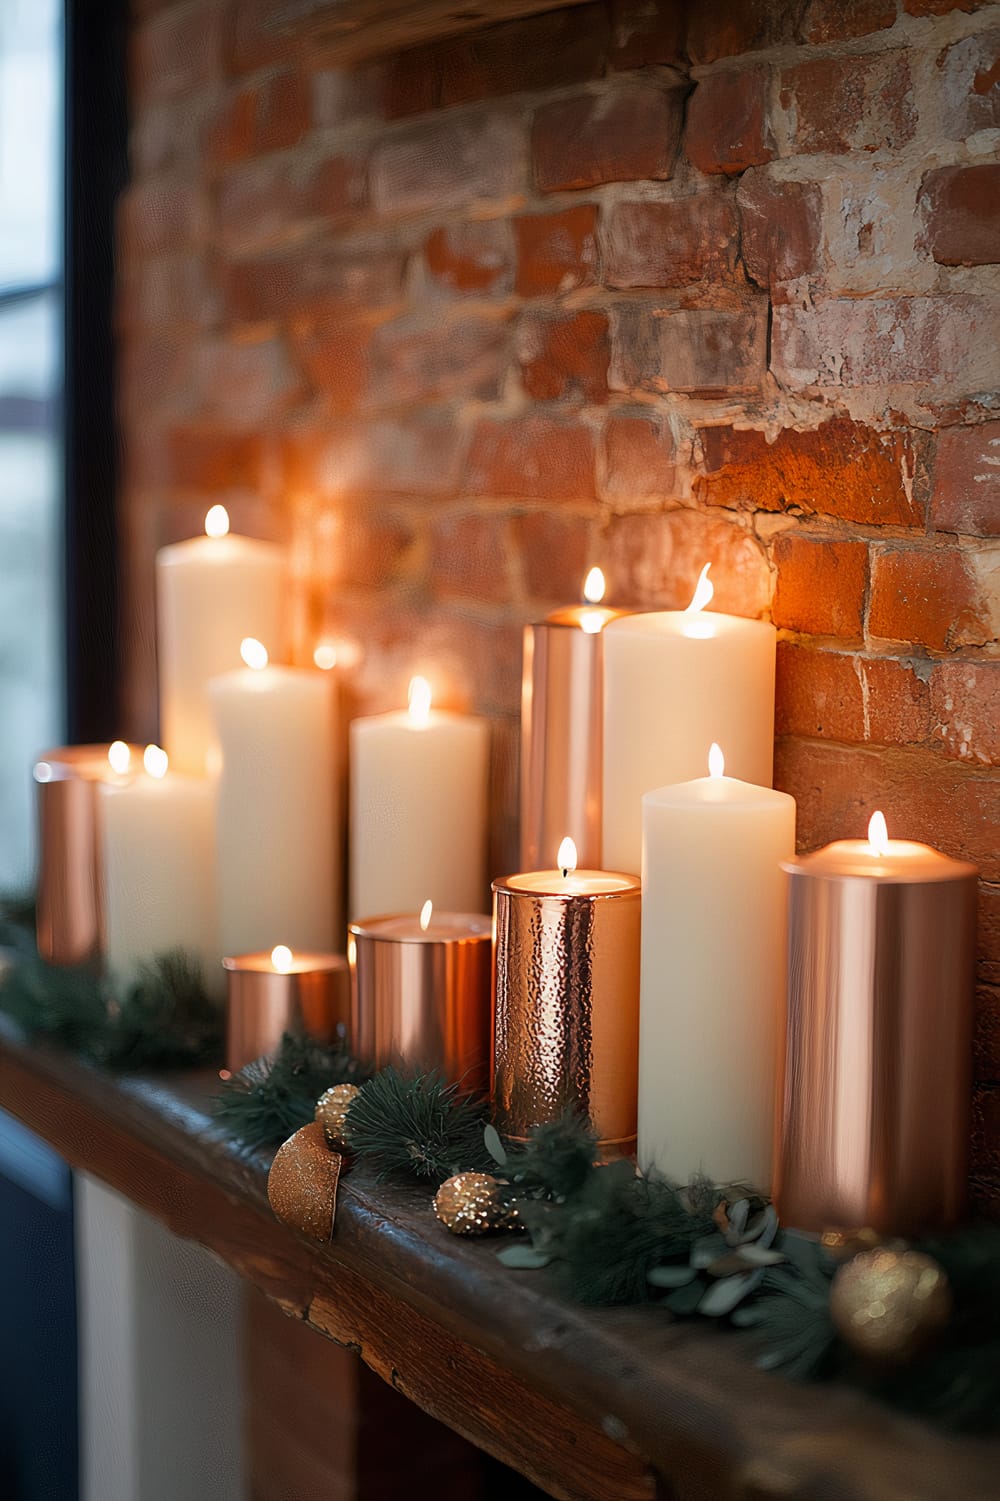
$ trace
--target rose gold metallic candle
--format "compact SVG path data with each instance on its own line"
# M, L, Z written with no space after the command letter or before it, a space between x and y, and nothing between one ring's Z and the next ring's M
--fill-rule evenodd
M488 1069L492 921L482 914L433 913L429 901L419 916L400 914L368 919L350 924L348 951L354 977L353 1016L353 1047L358 1056L380 1068L392 1064L422 1071L435 1070L470 1089L486 1088Z
M568 1108L587 1113L606 1153L634 1151L637 1123L637 1084L641 882L632 875L572 869L574 862L564 845L558 854L564 868L512 876L494 882L495 946L492 1092L498 1129L513 1137L524 1138L532 1127L554 1120Z
M956 1221L964 1206L969 1142L976 890L976 868L919 844L886 839L884 819L874 816L868 841L843 841L784 864L790 878L789 981L786 1050L779 1104L776 1199L783 1222L804 1230L871 1227L880 1232L905 1235Z
M605 584L600 569L592 569L583 588L588 604L557 610L540 623L527 626L524 631L521 727L521 863L526 870L538 869L567 834L574 839L581 864L596 869L601 863L603 705L603 628L624 612L599 605Z
M280 945L270 952L223 958L227 976L226 1066L232 1073L277 1048L284 1032L305 1034L326 1045L348 1041L350 1023L350 971L344 956L293 951Z
M91 745L64 747L46 752L35 765L33 773L37 791L38 843L38 869L36 915L36 934L39 954L52 964L77 964L97 960L104 950L104 921L97 794L98 784L123 778L130 764L141 764L141 751L117 741L113 746Z

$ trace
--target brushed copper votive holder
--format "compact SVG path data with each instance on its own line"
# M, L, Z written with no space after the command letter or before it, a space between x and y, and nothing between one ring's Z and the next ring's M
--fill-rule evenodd
M941 879L911 881L811 872L807 857L784 863L790 886L788 1017L780 1088L775 1197L783 1223L808 1231L869 1227L884 1234L906 1235L956 1222L965 1207L970 1121L977 869L965 862L940 860L950 869Z
M492 1091L497 1129L516 1139L524 1139L534 1127L554 1121L569 1109L588 1116L597 1135L599 1152L607 1157L632 1153L636 1144L641 896L637 876L577 870L565 892L537 889L547 884L559 886L559 871L517 876L494 881L494 989ZM582 891L589 880L605 886L601 891Z
M307 1035L325 1046L350 1042L350 971L346 958L340 955L316 954L296 951L281 968L276 965L272 953L255 953L224 958L222 962L227 975L226 1044L226 1068L234 1073L255 1059L274 1052L285 1032Z
M476 914L436 914L426 930L421 930L417 916L394 914L353 923L349 927L348 954L354 978L352 1023L354 1048L359 1057L379 1068L391 1065L421 1072L435 1070L471 1091L485 1089L488 1077L491 954L492 925L489 916Z

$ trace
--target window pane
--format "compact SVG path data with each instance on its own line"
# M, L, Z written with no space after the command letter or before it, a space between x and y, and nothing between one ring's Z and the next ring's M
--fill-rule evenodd
M61 262L62 0L0 0L0 287L52 281L59 275Z

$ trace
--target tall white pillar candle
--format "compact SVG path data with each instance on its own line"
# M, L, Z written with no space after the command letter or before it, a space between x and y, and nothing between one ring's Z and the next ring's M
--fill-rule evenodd
M138 966L169 950L182 948L200 961L206 986L216 995L224 988L216 920L214 863L214 782L168 772L166 754L156 746L146 747L143 773L122 784L103 783L98 790L103 851L107 967L125 983L134 978Z
M485 903L489 725L485 719L430 710L430 687L423 678L412 679L409 710L356 719L350 726L350 913L353 920L416 910L429 898L438 910L477 912Z
M789 795L724 776L721 752L713 745L710 776L648 792L642 799L642 941L640 999L638 1154L642 1169L654 1166L674 1181L686 1182L693 1173L703 1173L717 1182L746 1182L766 1193L772 1181L776 1061L783 1029L786 974L786 878L779 864L794 852L795 802Z
M243 954L284 944L295 950L329 951L341 947L340 878L341 855L338 847L334 685L329 673L269 665L263 644L247 638L241 649L247 667L213 679L208 690L221 753L217 814L217 871L220 941L225 955Z
M207 693L208 680L229 670L237 660L241 641L248 635L270 643L276 659L284 655L285 634L283 625L286 560L284 551L274 545L228 533L229 519L223 506L213 506L206 518L206 535L161 548L156 558L158 663L160 691L160 734L174 770L198 777L211 768L213 736Z
M616 870L639 871L643 793L697 777L703 772L707 746L714 741L723 745L733 776L764 786L772 785L776 631L769 623L705 611L713 590L705 569L688 610L630 615L610 622L603 633L605 666L604 701L603 865Z

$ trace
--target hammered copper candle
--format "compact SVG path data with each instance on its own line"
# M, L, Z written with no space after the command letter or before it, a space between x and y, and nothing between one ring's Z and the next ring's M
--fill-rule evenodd
M339 955L294 951L280 944L269 953L254 953L222 959L227 975L226 1067L233 1073L255 1059L275 1051L284 1032L305 1034L326 1045L347 1041L350 1024L350 974L346 959Z
M605 1152L632 1152L636 1139L640 940L640 880L633 875L577 869L569 840L559 851L560 868L515 875L494 882L494 1015L492 1089L497 1129L521 1139L535 1126L555 1120L569 1108L588 1115Z
M46 752L35 765L33 774L36 785L39 852L36 907L36 937L40 956L52 964L78 964L95 960L103 953L105 930L97 788L104 781L123 779L140 751L119 741L109 747L100 745L64 747Z
M881 813L871 820L868 840L843 841L784 864L790 887L788 1020L779 1115L776 1198L783 1223L806 1230L869 1227L884 1233L905 1235L958 1220L965 1201L970 1114L976 888L976 868L920 844L888 839Z
M604 627L625 612L602 606L605 584L601 569L593 568L587 576L583 590L587 604L554 611L544 622L525 626L523 650L521 732L521 862L524 870L536 869L567 834L575 841L580 864L597 869L601 863Z
M379 1068L392 1064L417 1071L438 1070L449 1079L471 1089L485 1088L488 1070L491 949L492 926L489 917L480 914L436 913L428 900L420 914L401 914L372 918L349 925L348 955L354 978L352 1023L354 1053Z

